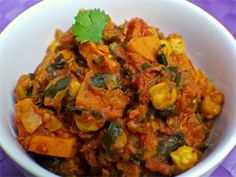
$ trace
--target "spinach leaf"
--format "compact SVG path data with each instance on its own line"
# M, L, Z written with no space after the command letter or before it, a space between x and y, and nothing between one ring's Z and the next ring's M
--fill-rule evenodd
M29 75L31 81L33 81L35 79L35 75L36 74L32 73L27 74Z
M26 91L26 95L27 97L31 97L33 88L33 86L29 87L26 87L25 89Z
M170 80L176 83L177 86L181 89L182 89L182 78L180 73L179 72L179 67L177 66L174 66L166 68L169 70L170 76Z
M67 77L61 79L57 81L55 85L53 85L46 90L45 92L45 96L47 96L53 98L57 93L58 92L66 88L69 84L71 80L71 76L67 76Z
M118 137L122 130L122 129L118 124L117 122L110 122L109 126L107 127L104 139L104 142L103 142L106 148L109 153L112 153L113 150L111 146L115 141L117 137Z
M137 165L140 165L140 158L135 155L129 157L129 161Z
M64 57L63 56L62 54L59 54L56 58L54 63L47 66L46 71L50 73L51 73L51 77L48 79L52 79L55 78L57 74L56 70L61 69L63 68L66 63L66 62L60 60Z
M162 154L160 155L168 156L171 152L176 150L179 147L185 144L185 139L183 134L181 133L178 134L173 136L171 136L167 139L161 141L158 146L158 153Z
M95 118L100 120L104 118L102 114L99 112L94 110L92 111L91 112L91 113Z
M133 155L132 154L129 158L129 161L137 165L140 165L140 163L143 157L144 151L145 150L141 147L137 149L137 153Z
M155 112L155 108L153 107L151 103L149 103L148 106L148 110L146 116L146 117L148 120L152 118L153 117Z
M48 65L50 66L47 66L46 70L47 72L51 73L51 77L49 77L49 81L50 80L56 77L57 73L55 67L52 65Z
M61 61L63 59L63 55L61 54L59 54L56 58L54 64L52 64L54 68L58 69L62 69L66 63L67 62Z
M103 74L96 74L92 76L91 79L91 83L92 85L97 87L100 88L105 88L104 77L106 76Z
M174 105L169 106L166 110L158 110L157 113L161 118L172 116L176 108L176 106Z
M77 70L75 74L77 75L75 76L81 77L82 75L81 71L79 70Z
M151 67L152 66L148 63L144 63L143 65L142 63L141 69L142 67L142 71L143 71Z
M91 77L91 84L96 87L101 88L105 88L103 89L107 88L111 89L119 87L118 86L118 79L116 75L112 74L96 74Z
M165 66L169 65L168 64L165 54L162 53L160 56L159 55L157 61L158 59L158 63L163 64Z
M66 110L72 112L77 113L75 114L81 115L82 114L84 110L76 107L77 106L67 106Z
M86 62L86 61L83 56L78 53L77 57L75 59L76 63L81 67L88 68L88 66Z

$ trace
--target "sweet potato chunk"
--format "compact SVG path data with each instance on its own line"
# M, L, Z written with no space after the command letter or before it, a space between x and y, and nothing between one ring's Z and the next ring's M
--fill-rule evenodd
M93 72L98 73L115 73L119 72L120 68L119 64L115 61L111 59L111 55L110 55L108 47L105 45L98 45L92 42L85 42L87 43L80 44L79 47L81 55L85 58L90 69L92 69Z
M133 38L127 43L127 47L126 45L128 51L137 53L143 57L144 58L150 61L154 61L156 58L157 53L160 44L159 39L157 35L152 35L154 36L147 36L135 38Z
M122 117L125 108L129 101L129 99L124 93L124 92L119 89L112 89L108 90L96 88L92 86L91 87L90 79L93 74L92 72L88 72L85 78L78 95L76 99L76 106L84 108L88 110L92 110L99 111L107 118L113 120Z
M68 138L52 137L40 135L33 135L29 148L29 151L40 154L58 157L62 157L69 158L74 156L75 150L76 138L72 137L73 138Z

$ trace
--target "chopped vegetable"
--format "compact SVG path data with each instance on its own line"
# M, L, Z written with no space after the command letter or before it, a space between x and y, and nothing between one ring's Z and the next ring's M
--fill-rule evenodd
M186 143L185 142L184 136L181 132L180 134L174 136L170 136L169 138L164 140L159 143L158 150L159 153L165 156L167 156L172 152L176 150L177 148Z
M161 48L160 46L161 53L162 53L167 57L169 57L173 50L169 42L170 41L168 41L164 39L162 39L161 41L160 39L160 44Z
M168 64L166 57L164 53L163 53L158 57L158 61L159 63L164 65L165 66L169 65Z
M58 91L59 92L61 90L65 89L69 84L71 80L71 76L68 76L64 78L59 80L56 84L51 86L52 87L47 88L45 92L45 96L52 97L54 97Z
M91 114L97 119L103 119L104 118L102 114L100 112L96 111L92 110L94 111L91 111Z
M176 106L174 105L169 106L166 110L158 110L157 113L160 117L165 118L163 117L168 117L173 115L175 110L176 110Z
M42 115L37 112L39 112L37 106L33 104L32 100L29 98L27 98L23 100L18 102L15 106L16 112L16 119L21 120L27 132L32 133L43 123L42 119L43 117Z
M76 114L81 115L83 111L83 109L80 109L74 106L68 106L66 110L68 110L68 111L76 113Z
M126 47L128 50L129 51L137 53L149 61L154 61L156 57L157 52L159 48L159 40L158 36L154 35L152 36L146 36L137 38L133 38L128 42Z
M33 135L29 148L29 151L40 154L58 157L62 157L69 158L73 157L75 152L76 138L68 138L52 137L40 135Z
M117 78L115 75L111 74L96 74L92 76L91 79L91 83L92 85L97 87L100 88L107 88L111 89L116 88L118 87L118 83Z
M181 90L183 86L181 74L179 72L179 67L175 66L172 66L167 68L169 70L170 74L170 79L174 82L175 82L177 86L178 86Z
M99 88L105 88L104 78L107 76L103 74L95 74L95 75L91 77L91 84Z
M143 71L151 67L151 65L147 63L145 63L141 66Z
M116 139L120 134L122 130L120 126L119 127L118 123L114 122L111 122L106 130L106 133L104 139L104 144L106 147L109 153L110 152L111 154L112 150L112 147L111 147L113 143L114 143Z
M109 18L109 16L104 13L106 12L99 10L101 9L95 9L93 10L80 10L76 17L75 18L75 24L72 25L72 31L75 36L76 36L76 40L82 43L89 41L91 41L97 43L101 41L102 39L102 34L106 24L108 22Z

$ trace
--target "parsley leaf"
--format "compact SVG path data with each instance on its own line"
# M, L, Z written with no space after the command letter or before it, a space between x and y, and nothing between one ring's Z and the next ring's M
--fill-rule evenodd
M72 25L72 34L76 36L76 40L80 42L81 43L83 43L87 41L91 41L97 43L101 41L102 39L102 34L106 24L109 19L109 16L104 13L106 12L99 10L101 9L95 9L93 10L80 10L76 17L75 18L75 24Z

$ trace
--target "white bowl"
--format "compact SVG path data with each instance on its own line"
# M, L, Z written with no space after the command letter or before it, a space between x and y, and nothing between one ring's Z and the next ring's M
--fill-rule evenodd
M235 80L236 72L236 42L229 32L218 22L212 17L201 9L186 1L174 0L111 0L107 1L97 0L91 0L87 1L83 0L52 0L48 1L44 1L34 6L19 16L4 30L0 36L0 122L0 143L5 152L21 167L29 173L36 176L56 176L41 167L30 158L23 150L16 140L16 132L14 124L14 109L13 90L19 76L24 73L33 72L36 67L45 55L46 49L52 39L56 28L67 30L74 21L74 17L80 8L90 9L95 8L100 8L106 11L118 25L126 19L138 16L143 18L150 24L159 28L166 34L176 32L182 35L186 43L188 54L196 65L205 71L209 77L215 84L225 95L225 102L223 110L216 123L212 131L209 141L211 151L208 153L206 158L193 168L179 176L183 177L196 176L200 176L210 171L216 167L230 151L236 143L236 84Z

